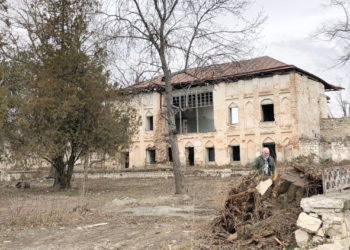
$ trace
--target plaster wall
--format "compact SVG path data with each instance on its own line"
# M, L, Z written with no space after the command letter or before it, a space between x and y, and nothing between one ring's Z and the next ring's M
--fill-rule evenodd
M276 147L277 159L281 161L298 156L301 152L299 142L300 134L310 136L320 133L320 118L326 116L326 97L320 96L324 91L323 85L293 72L286 74L228 82L221 82L213 86L213 113L215 130L212 132L179 134L178 137L180 158L182 165L188 164L186 152L186 147L194 147L195 165L200 166L246 164L250 163L260 154L263 142L275 143ZM130 152L130 166L144 168L149 166L146 162L146 149L151 148L156 150L156 158L157 166L171 166L168 160L168 154L169 142L165 132L166 128L165 121L162 117L162 111L163 95L154 92L144 94L135 101L143 122L147 114L152 114L154 118L154 131L146 131L143 123L134 139ZM261 104L267 101L273 103L275 121L265 123L262 119L262 109ZM230 125L229 118L229 106L238 107L238 113L239 123ZM240 162L231 162L231 152L229 147L233 145L240 145ZM215 162L207 162L206 150L209 146L215 148ZM306 105L311 105L312 109L305 109ZM193 118L188 112L188 119ZM190 125L194 125L194 121Z
M326 97L324 93L324 88L323 84L310 79L307 76L296 73L295 74L296 89L297 107L298 134L300 138L316 139L320 137L320 122L322 118L327 118L327 101Z

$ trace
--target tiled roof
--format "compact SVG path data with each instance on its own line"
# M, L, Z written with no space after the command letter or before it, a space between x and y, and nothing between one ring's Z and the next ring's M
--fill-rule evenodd
M221 80L244 77L245 76L251 76L263 73L266 73L275 71L290 70L294 69L303 73L319 81L325 85L325 89L330 89L337 90L342 88L329 84L320 78L314 75L296 67L293 65L289 65L267 56L257 58L238 62L229 63L207 66L208 67L195 68L187 70L187 73L183 73L176 75L172 77L172 84L174 85L196 83L213 81L217 80ZM146 88L151 85L163 85L166 83L162 81L163 75L161 75L154 78L136 85L133 85L132 88Z

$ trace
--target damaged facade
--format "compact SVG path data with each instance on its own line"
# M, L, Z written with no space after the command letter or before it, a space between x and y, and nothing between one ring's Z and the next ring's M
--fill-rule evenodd
M173 107L178 110L176 120L180 158L182 165L191 166L249 164L261 151L262 147L266 146L271 149L271 154L279 161L283 161L304 153L306 149L305 143L306 139L313 141L321 138L321 120L327 118L327 98L325 91L340 89L307 72L292 65L288 65L266 56L242 62L224 64L219 67L212 66L203 69L196 78L186 74L176 75L172 80L174 88L173 95ZM138 91L134 98L133 103L142 119L142 124L134 138L130 149L128 162L130 167L142 168L156 164L159 166L170 165L172 160L169 139L167 135L167 125L164 117L164 93L162 76L134 87Z

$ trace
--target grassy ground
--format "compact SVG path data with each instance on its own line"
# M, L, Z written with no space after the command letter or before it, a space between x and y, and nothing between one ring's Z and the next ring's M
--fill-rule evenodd
M229 189L235 181L239 181L241 177L222 178L218 177L189 177L184 180L184 194L174 196L174 178L164 179L127 179L113 180L109 179L89 180L84 184L81 179L74 180L72 190L58 191L52 191L52 180L32 183L34 187L26 190L13 188L15 183L0 183L0 187L9 184L9 188L2 187L0 195L0 249L200 249L200 236L207 230L212 219L219 214Z

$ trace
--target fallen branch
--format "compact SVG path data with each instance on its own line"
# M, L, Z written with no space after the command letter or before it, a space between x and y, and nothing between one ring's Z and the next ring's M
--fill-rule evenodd
M241 244L241 246L249 245L255 241L259 241L257 240L264 238L273 234L274 234L274 231L269 231L261 235L253 237L254 238L246 242Z
M274 236L275 241L281 245L282 247L284 244L284 243L280 241L277 237Z

